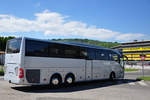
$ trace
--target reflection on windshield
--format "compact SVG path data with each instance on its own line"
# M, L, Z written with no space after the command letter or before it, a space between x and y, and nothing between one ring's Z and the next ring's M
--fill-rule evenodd
M124 66L124 62L123 58L120 58L120 64L123 68Z

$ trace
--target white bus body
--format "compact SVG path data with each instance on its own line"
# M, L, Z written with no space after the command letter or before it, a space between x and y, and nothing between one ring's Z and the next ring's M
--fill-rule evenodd
M45 85L50 84L57 85L61 83L68 83L84 81L99 80L103 79L116 78L123 78L124 76L124 69L121 58L121 54L110 49L108 49L101 47L89 45L75 43L63 42L48 41L36 39L26 38L18 38L10 40L9 40L7 44L5 60L5 72L4 79L10 82L11 83L23 85Z

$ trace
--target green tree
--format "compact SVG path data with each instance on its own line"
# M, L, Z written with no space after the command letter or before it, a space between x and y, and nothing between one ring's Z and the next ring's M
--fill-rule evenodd
M0 51L5 51L7 41L10 39L16 38L11 36L10 36L8 37L0 37Z
M105 42L96 40L82 39L53 39L51 40L58 41L62 41L75 42L83 43L95 45L99 46L103 46L107 48L109 48L120 45L120 43L116 42Z

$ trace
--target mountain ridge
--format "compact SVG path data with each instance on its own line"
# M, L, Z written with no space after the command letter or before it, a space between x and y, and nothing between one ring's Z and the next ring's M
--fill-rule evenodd
M51 40L56 41L60 41L75 42L82 43L95 45L98 46L102 46L106 48L112 48L112 47L120 45L120 43L114 42L107 42L95 40L87 39L81 39L75 38L77 39L48 39ZM5 51L7 41L10 39L12 39L16 37L9 36L7 37L0 37L0 51Z

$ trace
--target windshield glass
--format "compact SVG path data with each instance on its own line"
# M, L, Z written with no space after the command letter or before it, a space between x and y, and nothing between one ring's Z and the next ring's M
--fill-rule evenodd
M124 66L124 62L123 58L120 58L120 64L123 68Z
M19 53L20 52L21 38L17 38L19 39L13 39L8 41L7 44L7 51L5 52L10 53Z

